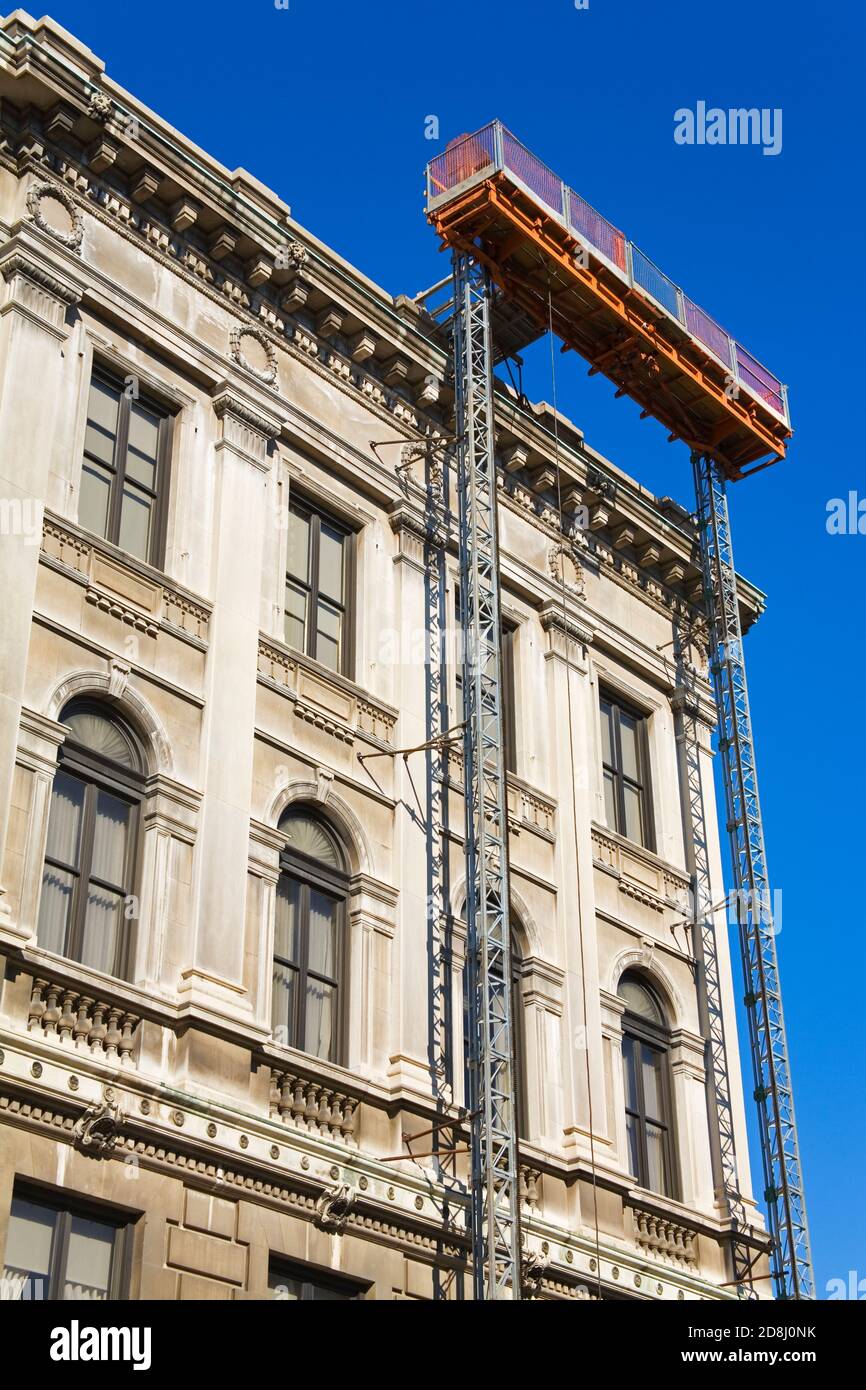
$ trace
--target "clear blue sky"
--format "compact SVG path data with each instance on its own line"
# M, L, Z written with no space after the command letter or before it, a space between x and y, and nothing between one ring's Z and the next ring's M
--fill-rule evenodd
M864 672L862 603L866 536L829 536L825 526L827 500L866 490L861 430L863 324L863 7L801 0L729 0L721 6L686 0L595 0L579 12L571 0L448 0L412 5L403 0L291 0L287 11L266 0L138 4L55 0L50 13L95 50L113 77L231 168L242 165L285 198L303 224L391 292L416 293L448 271L423 215L423 166L438 146L424 140L424 117L438 116L443 140L499 117L788 384L796 433L788 461L731 490L738 568L769 593L768 611L746 643L771 876L784 897L779 949L818 1289L852 1269L866 1279L863 1162L864 845L862 695ZM667 444L665 432L570 358L559 371L559 405L581 424L592 444L657 492L693 502L686 448ZM683 147L673 143L674 111L702 100L710 106L783 109L783 149L775 158L754 147ZM551 397L545 357L536 353L527 382L532 395Z

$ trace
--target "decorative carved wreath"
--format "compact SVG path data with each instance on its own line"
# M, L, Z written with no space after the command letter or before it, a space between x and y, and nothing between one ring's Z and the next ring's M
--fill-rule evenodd
M71 250L78 251L83 237L84 225L78 206L67 190L51 182L42 182L32 186L27 195L27 209L36 225ZM48 222L44 216L41 207L42 201L47 198L51 198L62 205L72 221L72 229L68 232L62 232Z
M555 541L548 549L548 568L553 579L560 585L564 584L566 591L573 596L581 599L585 598L585 572L583 567L573 554L571 548Z
M258 328L245 326L231 330L230 341L230 350L233 360L264 383L270 385L276 380L277 372L276 355L272 344L264 332ZM244 338L252 338L264 349L268 365L265 369L254 366L244 355L242 344Z

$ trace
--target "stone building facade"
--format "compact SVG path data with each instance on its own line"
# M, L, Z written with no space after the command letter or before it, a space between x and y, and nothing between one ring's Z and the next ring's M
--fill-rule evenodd
M388 295L291 219L288 207L244 170L229 172L116 85L93 53L55 23L16 12L0 24L0 573L3 595L0 689L0 1253L4 1296L192 1299L468 1297L462 981L465 948L461 771L457 748L448 760L448 1031L451 1061L443 1077L432 1064L425 753L426 724L425 451L409 448L453 430L447 349L419 302ZM712 790L713 702L698 648L688 696L673 661L674 628L693 630L702 598L690 517L670 499L657 499L590 447L574 424L559 419L558 471L552 411L500 389L497 402L522 1210L526 1294L549 1300L733 1298L688 915L690 877L681 783L684 703L699 737L715 898L724 895ZM720 914L718 936L738 1163L760 1267L765 1227L751 1196L727 931ZM450 719L460 722L456 535L446 534ZM743 583L744 622L760 612L761 594ZM440 1163L429 1154L443 1134L458 1153Z

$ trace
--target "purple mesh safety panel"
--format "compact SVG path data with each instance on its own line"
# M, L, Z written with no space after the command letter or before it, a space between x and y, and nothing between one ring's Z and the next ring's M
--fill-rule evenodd
M525 146L506 130L503 128L503 161L506 168L512 173L543 202L562 217L562 183L551 170L527 150Z
M780 381L776 378L744 349L740 344L736 344L736 356L739 378L751 391L768 404L781 416L785 415L782 389Z
M626 271L626 240L623 234L598 213L572 189L568 189L569 224L580 236L603 254L622 271Z
M731 340L728 334L706 313L689 299L684 298L686 326L690 333L718 356L726 366L731 366Z

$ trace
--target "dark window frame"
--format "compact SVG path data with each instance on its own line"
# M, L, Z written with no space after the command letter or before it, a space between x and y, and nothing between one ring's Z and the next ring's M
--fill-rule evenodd
M127 1301L130 1296L135 1215L123 1213L92 1199L76 1194L70 1199L67 1194L44 1188L40 1185L15 1182L11 1201L19 1199L53 1212L55 1217L49 1261L48 1291L44 1298L51 1301L79 1301L61 1299L60 1294L65 1279L72 1222L74 1216L98 1221L115 1230L110 1263L108 1287L105 1301Z
M609 719L613 763L606 761L602 749L602 773L610 775L613 785L615 825L610 828L622 836L655 853L655 826L653 812L648 733L648 715L602 686L599 692L599 713L602 720ZM620 721L623 714L637 723L635 740L638 766L638 780L626 775L623 769L623 762ZM625 791L626 786L638 792L641 815L642 838L637 841L627 834L626 826ZM610 715L605 712L604 705L610 706Z
M68 738L58 749L58 768L83 784L85 790L78 846L79 868L49 856L47 848L42 865L59 869L73 877L74 887L62 956L81 964L85 932L88 890L92 882L111 892L122 893L124 899L135 894L140 853L142 810L145 794L143 760L138 742L126 723L109 707L96 700L81 698L69 702L62 713L67 715L74 711L93 713L109 719L121 730L130 743L141 770L127 769ZM129 832L127 838L123 885L111 884L92 875L97 802L99 790L104 790L130 804ZM114 978L127 980L134 955L136 930L120 933L113 969L108 973Z
M307 1264L270 1253L268 1263L268 1279L270 1291L272 1279L279 1278L340 1294L348 1301L360 1301L366 1297L372 1285L371 1281L363 1280L314 1265ZM316 1301L302 1298L297 1301Z
M292 962L273 951L273 965L280 964L296 973L295 1016L287 1028L289 1039L287 1045L306 1056L317 1056L306 1051L303 1042L305 1037L307 1002L307 982L310 978L332 986L336 994L332 1055L318 1059L342 1066L345 1052L346 1018L347 905L349 888L349 876L345 869L336 869L285 845L279 855L280 878L286 876L298 884L301 890L298 915L299 960ZM317 889L337 899L336 920L337 943L335 955L335 977L331 978L309 969L310 919L310 888ZM336 846L338 854L343 857L339 844L328 825L319 818L318 823ZM272 1016L272 1027L277 1026Z
M308 600L304 654L330 671L335 670L317 656L316 615L320 597L320 547L322 522L343 535L344 570L343 575L344 596L342 604L337 604L330 594L322 596L328 604L340 610L342 617L340 661L335 671L348 679L353 679L354 665L355 578L355 555L356 531L342 519L293 491L288 502L288 513L294 511L310 520L310 545L308 578L303 578L289 570L287 557L285 581L287 588L290 583L303 590ZM284 595L284 618L286 612Z
M103 460L91 459L85 444L82 450L82 471L87 460L111 472L105 534L101 538L132 559L162 571L165 559L167 513L170 472L171 441L176 410L149 390L133 398L127 393L124 381L113 371L96 360L93 365L89 379L86 418L89 419L89 403L91 386L95 380L119 394L116 434L111 465L106 465ZM148 555L140 557L122 547L119 537L124 485L126 474L130 415L133 402L137 402L159 418L154 488L135 482L136 489L153 497L152 522ZM135 375L134 369L130 367L130 375Z
M622 1022L622 1049L624 1059L627 1045L634 1049L634 1069L637 1105L636 1110L628 1104L628 1089L624 1079L625 1114L635 1120L638 1148L639 1172L634 1175L639 1186L647 1192L656 1191L649 1183L649 1159L646 1127L650 1124L663 1131L662 1150L666 1181L665 1190L656 1194L678 1200L680 1191L670 1058L670 1031L664 1023L656 1023L632 1013L626 1007ZM660 1055L659 1078L663 1116L651 1116L647 1114L643 1080L642 1047L647 1047ZM634 974L633 979L653 998L662 1017L665 1013L662 1003L650 985L640 976Z

